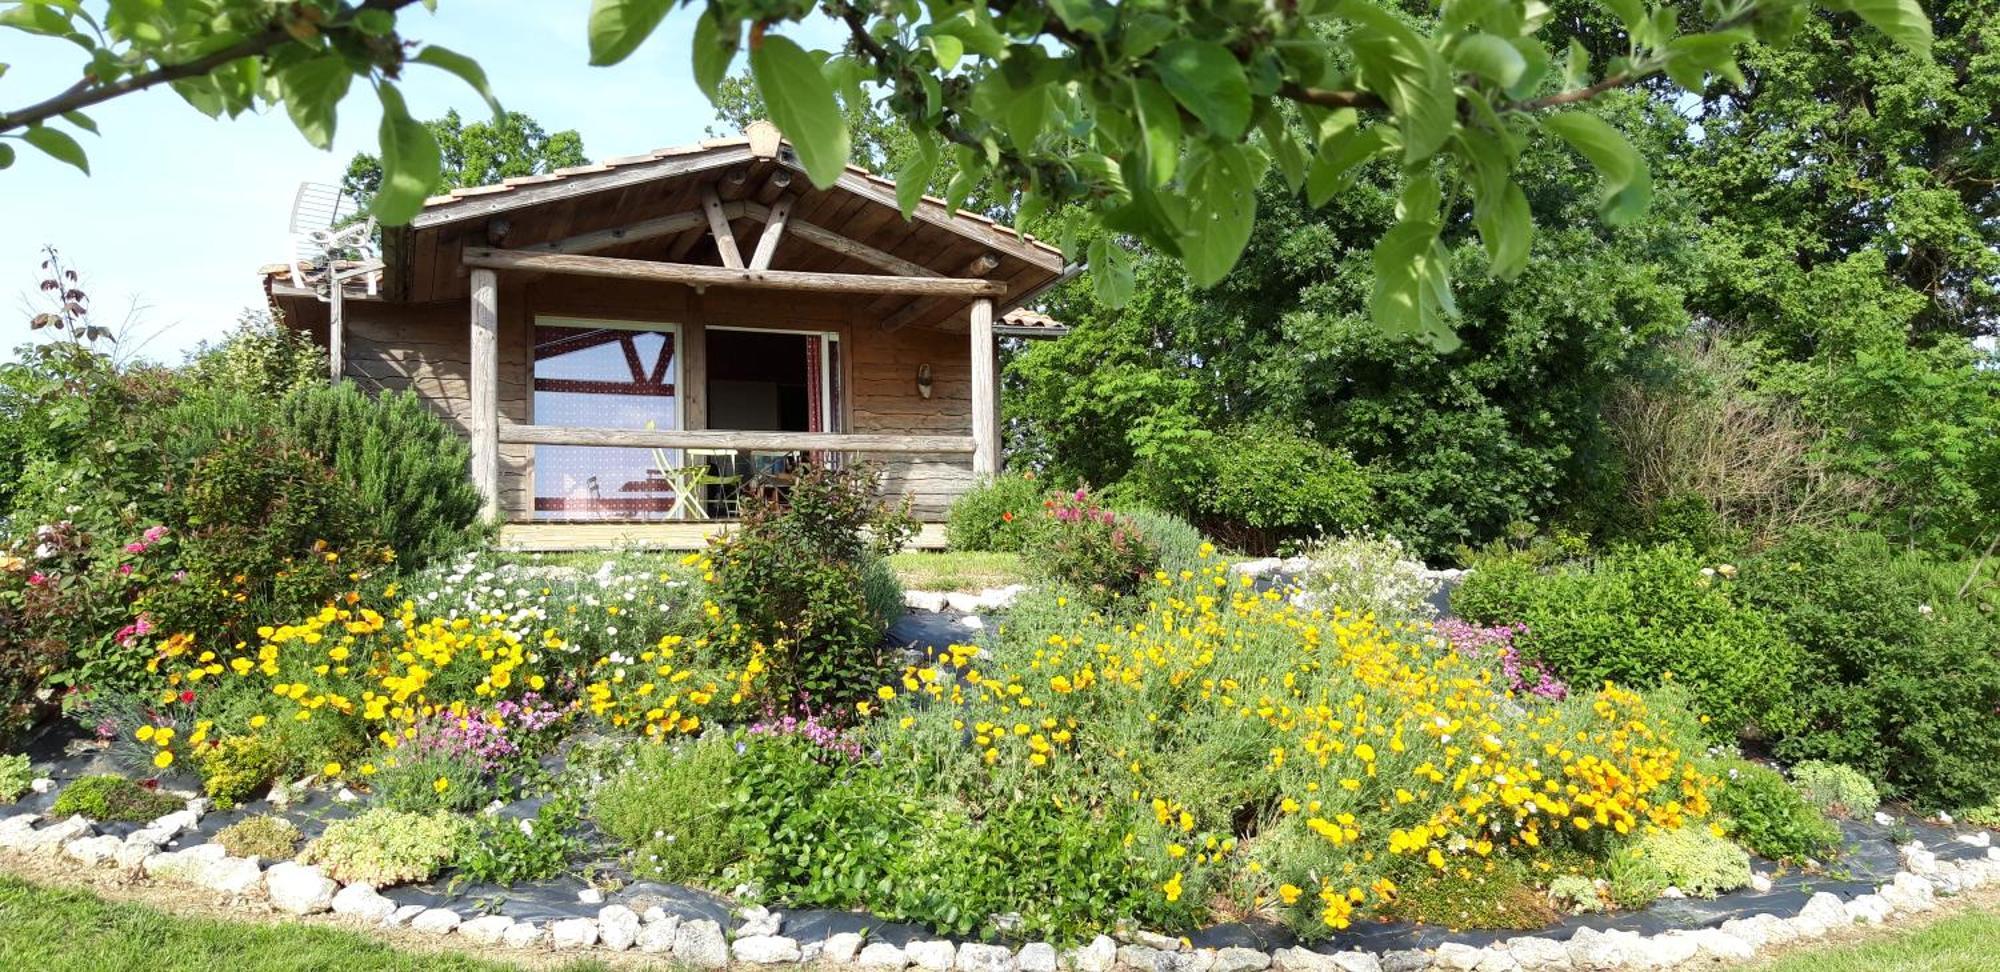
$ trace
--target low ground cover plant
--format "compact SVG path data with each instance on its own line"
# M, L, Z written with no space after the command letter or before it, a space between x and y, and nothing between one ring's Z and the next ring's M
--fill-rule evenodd
M12 803L30 790L34 776L28 756L24 754L0 754L0 803Z
M270 861L289 860L295 855L303 835L295 824L279 816L266 814L246 818L230 825L217 832L214 839L232 856L261 858Z
M1804 762L1792 767L1793 782L1807 802L1826 814L1843 817L1866 817L1874 813L1881 801L1876 787L1864 774L1848 766L1816 760Z
M357 816L331 822L322 835L308 843L298 857L304 863L321 865L329 876L343 883L364 882L379 888L428 880L459 853L461 844L468 836L469 826L462 817L447 813L416 814L378 806Z
M1750 850L1768 859L1796 864L1830 859L1839 849L1840 831L1775 770L1738 759L1726 759L1716 764L1715 770L1725 781L1717 796L1716 807L1724 819L1729 836Z
M122 776L110 775L96 775L81 778L61 788L49 812L51 816L62 817L78 814L97 821L146 823L182 808L184 801L142 786Z

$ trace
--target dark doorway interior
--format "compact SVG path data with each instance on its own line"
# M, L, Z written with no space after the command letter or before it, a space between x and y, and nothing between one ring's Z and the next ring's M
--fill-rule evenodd
M818 352L815 340L810 335L713 329L706 331L708 424L711 429L733 430L811 432L809 375L812 356Z

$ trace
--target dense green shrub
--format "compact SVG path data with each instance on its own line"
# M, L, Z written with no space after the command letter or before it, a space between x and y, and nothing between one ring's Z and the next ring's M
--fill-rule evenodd
M202 777L204 790L212 800L216 809L228 811L275 780L284 767L276 733L255 733L228 734L197 750L197 766Z
M1040 512L1045 486L1031 474L1005 473L979 483L956 499L950 507L946 527L949 546L952 550L973 551L1018 552L1024 549Z
M1161 552L1130 519L1099 504L1086 490L1078 489L1074 493L1057 495L1048 500L1034 541L1023 557L1033 577L1073 589L1098 606L1107 607L1118 598L1132 594L1161 566Z
M124 777L113 775L95 775L81 778L62 788L48 813L57 818L79 813L93 821L146 823L183 808L184 801L144 787Z
M886 775L852 763L845 756L799 736L751 737L730 771L731 801L726 812L730 843L744 849L739 876L768 896L799 906L867 906L883 899L881 888L891 883L891 867L912 835L913 821L903 808L905 796L890 788Z
M603 774L603 781L592 794L591 813L598 827L631 851L632 872L646 878L679 883L716 883L728 864L742 857L742 846L734 837L730 822L734 792L734 742L725 735L713 734L704 738L671 744L642 744L633 747Z
M360 815L331 822L321 836L308 843L299 856L300 862L321 865L329 876L342 883L364 882L379 888L429 879L456 856L469 830L465 818L451 813L415 814L379 806Z
M0 755L0 803L13 803L29 790L35 775L26 754Z
M1363 472L1350 456L1276 422L1259 422L1189 439L1185 447L1141 463L1121 488L1151 505L1183 515L1230 546L1265 554L1284 542L1330 532L1344 532L1366 527L1373 511L1371 488Z
M1967 569L1889 543L1873 535L1799 531L1744 565L1741 587L1749 602L1774 615L1805 654L1795 705L1799 713L1797 729L1778 740L1775 752L1786 760L1820 759L1851 766L1926 807L1945 809L1981 804L2000 794L2000 717L2000 618L1954 598Z
M230 825L217 832L213 840L234 857L256 857L271 861L289 860L295 855L302 834L298 827L284 818L266 814L246 818Z
M312 384L295 390L282 401L278 420L293 442L324 457L372 523L370 533L393 549L400 560L417 567L477 543L481 497L468 479L469 447L424 401L406 390L369 395L349 382L332 385Z
M1523 624L1529 629L1515 643L1573 685L1592 685L1608 680L1637 687L1672 681L1690 690L1693 704L1712 719L1712 733L1726 737L1750 727L1768 736L1781 733L1796 719L1788 707L1796 679L1812 674L1800 670L1800 652L1776 617L1744 600L1728 576L1735 567L1706 564L1683 547L1621 549L1593 561L1544 571L1525 558L1505 555L1481 558L1452 596L1453 610L1468 620L1488 625Z
M1202 550L1209 542L1199 529L1179 516L1142 507L1118 509L1119 514L1136 528L1141 536L1157 549L1161 568L1173 572L1196 569L1204 558Z
M273 401L301 388L325 384L328 378L327 356L308 333L283 326L266 314L246 312L219 344L199 346L182 369L182 377L189 387L244 394Z
M1792 768L1793 782L1807 801L1823 813L1843 817L1865 817L1873 813L1880 804L1879 794L1873 783L1862 773L1843 765L1811 759Z
M1810 860L1826 861L1839 850L1840 831L1807 801L1777 772L1744 760L1724 760L1715 770L1723 779L1723 787L1713 803L1717 811L1727 819L1728 836L1746 848L1769 859L1794 863Z
M817 710L830 704L843 705L873 690L885 673L881 642L892 610L884 579L867 580L872 563L899 549L915 527L906 510L884 506L878 495L879 478L871 467L832 469L809 465L797 475L784 504L748 501L740 527L714 543L712 597L741 635L721 640L741 664L752 651L763 651L765 701L775 707Z

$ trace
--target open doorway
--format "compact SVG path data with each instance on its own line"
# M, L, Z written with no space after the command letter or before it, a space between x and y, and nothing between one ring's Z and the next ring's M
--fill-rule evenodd
M707 370L706 383L708 428L722 430L804 432L838 432L839 426L838 342L834 335L812 332L735 329L710 326L707 330Z

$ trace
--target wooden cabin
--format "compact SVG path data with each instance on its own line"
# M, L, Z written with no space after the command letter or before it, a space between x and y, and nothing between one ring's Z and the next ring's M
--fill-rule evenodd
M281 319L327 347L334 377L376 388L413 390L470 439L473 478L502 529L501 544L522 549L572 549L628 543L690 548L730 522L745 495L778 496L800 463L869 461L884 469L886 490L909 496L918 519L937 524L955 497L999 466L997 340L1056 337L1064 328L1024 305L1074 272L1056 248L929 197L906 222L891 182L854 167L824 191L813 187L774 128L757 122L745 134L432 197L411 224L383 231L380 260L267 267L266 290ZM919 542L940 543L942 533L932 525Z

